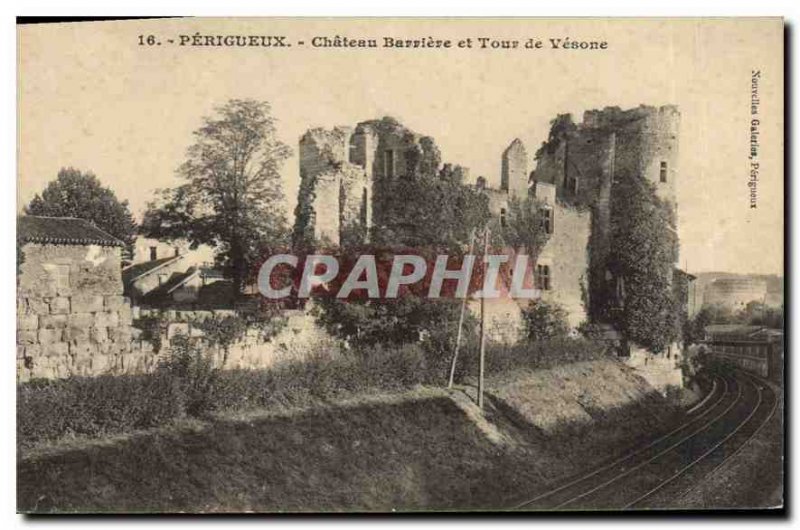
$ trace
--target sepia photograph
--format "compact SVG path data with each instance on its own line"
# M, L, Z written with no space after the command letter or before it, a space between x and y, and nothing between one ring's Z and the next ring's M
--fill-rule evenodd
M745 510L765 515L785 512L784 19L776 18L186 18L17 22L16 333L16 510L23 514L584 513L705 513Z

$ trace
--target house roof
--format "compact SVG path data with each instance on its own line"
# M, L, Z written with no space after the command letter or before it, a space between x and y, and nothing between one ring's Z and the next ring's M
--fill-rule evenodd
M708 334L719 337L723 336L744 338L752 336L765 329L763 326L738 324L719 324L706 326L705 330Z
M748 325L742 324L714 324L706 326L706 331L717 333L728 333L735 332L748 333L760 330L763 326Z
M25 215L17 217L17 236L22 242L31 243L65 245L89 245L112 246L124 246L123 242L97 227L88 220L71 217L51 217Z
M127 285L128 283L153 272L165 265L173 261L176 261L183 258L183 255L178 255L140 263L137 263L123 268L122 273L123 282Z
M148 302L152 302L160 300L170 294L173 290L181 285L186 281L197 273L197 269L193 267L186 271L173 273L166 281L146 294L143 299Z

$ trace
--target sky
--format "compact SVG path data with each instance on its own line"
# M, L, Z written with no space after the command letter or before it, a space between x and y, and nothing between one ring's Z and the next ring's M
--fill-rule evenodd
M584 111L607 106L678 105L682 114L678 176L678 211L681 246L680 265L691 272L783 273L783 30L781 20L753 19L660 20L448 19L361 20L355 19L183 19L34 25L19 27L18 162L18 210L66 166L92 171L140 216L155 190L180 183L175 174L202 118L230 98L252 98L271 102L280 138L296 151L299 138L309 128L353 124L390 114L418 133L434 137L446 161L469 167L473 178L483 174L491 185L499 186L500 154L514 138L521 138L531 156L547 135L552 117L570 111L578 122ZM339 49L310 47L313 36L410 38L473 39L473 49ZM287 35L291 48L178 46L180 35ZM758 208L749 208L751 73L759 69L759 165ZM477 37L513 40L542 39L543 49L476 49ZM297 156L291 157L282 169L288 212L295 206L299 175ZM548 38L608 41L607 50L550 50ZM155 35L161 46L139 46L139 35Z

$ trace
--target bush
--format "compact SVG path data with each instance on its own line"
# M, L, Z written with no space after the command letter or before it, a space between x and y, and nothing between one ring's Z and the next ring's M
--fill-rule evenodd
M492 374L511 372L522 369L547 369L555 366L585 361L591 361L605 358L603 344L580 338L570 338L562 337L545 341L539 341L506 346L492 344L488 346L486 357L486 372Z
M525 324L526 333L529 340L539 341L544 340L550 340L565 337L569 331L569 327L566 311L559 305L541 300L534 300L523 311L523 317Z
M324 349L310 353L304 361L282 363L268 370L220 370L214 367L208 354L195 341L179 336L172 340L169 354L153 374L72 378L52 381L35 381L17 386L18 417L17 432L20 448L74 436L99 437L165 425L185 416L202 416L214 411L241 411L261 408L274 409L303 406L366 393L402 391L420 385L443 386L447 381L452 352L447 344L432 345L436 340L427 337L419 343L354 349L335 355ZM602 358L601 345L584 340L563 338L509 346L487 345L486 367L488 374L499 374L526 369L548 368L556 365ZM457 381L467 374L477 375L477 346L467 344L461 351L458 366Z
M212 411L216 408L215 396L218 392L217 380L221 370L215 367L213 359L207 349L201 348L197 341L182 335L178 335L171 340L168 356L160 362L156 370L156 376L164 378L172 383L177 389L181 407L188 415L199 416Z
M163 425L183 415L179 390L170 379L162 374L126 376L73 377L61 380L37 380L17 386L17 439L22 448L44 441L76 436L96 437L116 434Z

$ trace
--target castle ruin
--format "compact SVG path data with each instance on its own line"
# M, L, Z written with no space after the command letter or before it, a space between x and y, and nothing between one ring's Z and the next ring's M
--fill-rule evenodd
M521 139L514 139L501 155L500 188L490 188L485 177L478 177L474 184L487 198L490 211L502 225L512 198L537 197L545 211L545 226L550 238L535 260L534 279L543 299L562 305L573 328L590 318L593 296L612 296L622 288L606 265L610 244L610 204L613 182L622 175L643 176L654 185L658 197L675 208L680 114L676 106L642 106L626 110L615 107L586 111L580 123L574 123L570 115L560 115L553 121L549 137L531 158ZM391 188L381 185L395 177L415 172L436 174L441 164L441 155L433 140L410 131L391 117L359 123L355 128L311 129L300 140L300 169L301 179L295 233L305 233L333 244L339 244L354 230L366 235L371 226L380 225L387 201L397 200L382 191ZM468 184L468 169L457 166L453 172L462 183Z

